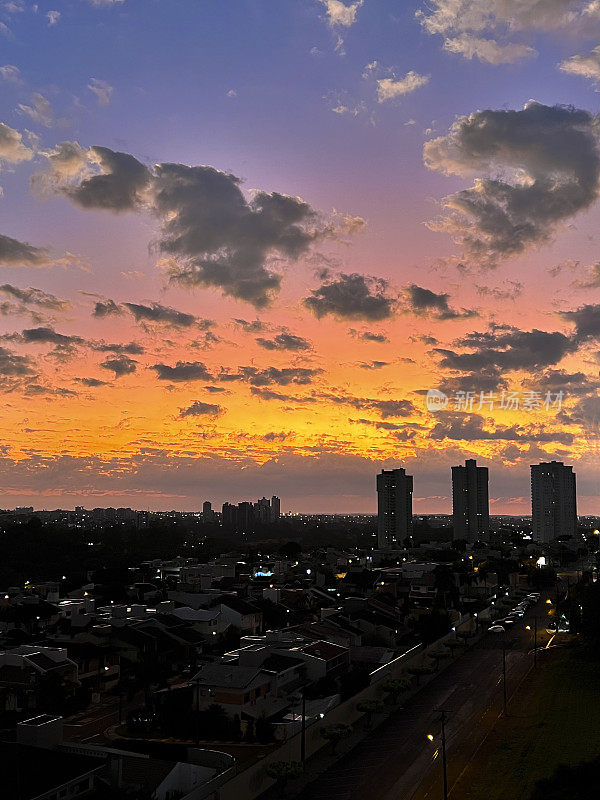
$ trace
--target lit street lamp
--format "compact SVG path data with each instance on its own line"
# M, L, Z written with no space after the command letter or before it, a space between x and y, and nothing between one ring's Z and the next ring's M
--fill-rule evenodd
M450 713L449 711L442 709L433 709L441 713L441 733L442 755L443 777L443 800L448 800L447 766L446 749L446 737L445 730L446 714ZM427 738L430 742L434 742L434 735L430 733L431 734L427 734Z

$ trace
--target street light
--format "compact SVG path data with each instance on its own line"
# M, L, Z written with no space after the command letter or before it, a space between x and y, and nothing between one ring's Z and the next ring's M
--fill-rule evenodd
M534 669L537 665L537 616L535 616L534 619ZM527 625L525 630L531 630L531 626Z
M450 713L449 711L442 709L433 709L441 714L441 732L442 754L443 776L443 800L448 800L447 766L446 749L446 736L445 732L446 714ZM427 738L430 742L434 742L434 735L430 733L431 734L427 734Z

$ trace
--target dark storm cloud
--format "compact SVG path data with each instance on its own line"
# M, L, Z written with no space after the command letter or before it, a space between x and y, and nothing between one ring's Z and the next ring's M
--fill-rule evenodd
M304 338L287 332L284 332L277 335L272 339L268 339L261 337L257 337L255 341L263 348L272 351L303 351L311 349L310 342Z
M159 380L163 380L175 382L183 382L195 380L203 380L208 381L213 380L213 376L209 372L205 364L201 362L185 362L179 361L173 366L160 363L155 364L149 367L155 371Z
M453 125L448 135L427 142L424 147L424 161L428 167L450 175L480 174L473 186L444 198L447 215L440 221L431 225L433 229L450 233L462 247L466 258L482 265L495 266L500 259L521 254L530 247L548 241L559 224L592 205L598 197L600 169L596 117L587 111L565 106L548 106L532 101L521 110L484 110L459 118Z
M445 320L461 318L470 318L478 315L476 311L464 309L457 311L449 306L450 295L445 293L438 294L428 289L419 286L415 284L410 284L406 290L406 301L408 310L421 315L430 315L441 320Z
M225 411L222 407L216 404L212 404L199 401L194 401L189 407L180 409L179 417L183 418L191 416L208 416L215 417L220 415Z
M355 273L334 275L326 269L319 274L323 283L316 289L311 291L311 295L303 300L304 305L319 318L329 315L345 319L376 321L392 317L397 303L396 299L389 295L389 284L385 280Z
M152 177L150 171L134 157L126 153L116 152L104 147L94 146L90 150L90 156L99 162L101 174L86 177L77 186L66 186L61 189L74 203L86 209L102 209L117 212L132 210L140 206L142 202L142 194L147 187Z
M40 248L4 235L0 234L0 265L15 266L21 265L28 266L42 266L48 263L49 257L48 253L44 248Z
M115 372L115 378L118 378L135 372L138 362L125 355L120 355L112 358L108 358L98 366L104 369Z
M382 333L373 332L368 330L366 331L360 331L352 328L347 333L355 338L368 342L379 343L384 344L390 341L386 335Z
M58 311L62 311L69 307L70 303L44 291L33 287L23 289L7 283L0 286L0 292L14 298L27 305L34 305L49 310Z
M119 315L123 313L123 309L111 299L108 299L104 301L99 301L95 303L93 314L95 317L102 318L112 315Z

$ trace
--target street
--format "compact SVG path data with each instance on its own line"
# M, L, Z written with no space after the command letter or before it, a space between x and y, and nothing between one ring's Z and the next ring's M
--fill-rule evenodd
M508 648L506 655L507 681L510 714L510 696L533 665L533 633L524 626L533 624L534 616L538 616L538 644L544 646L550 638L541 619L547 615L543 597L506 635L489 633L408 701L353 749L305 788L300 796L309 800L360 800L368 796L369 800L432 800L442 797L442 775L440 729L440 715L435 709L445 708L448 712L446 726L449 794L452 795L452 787L502 712L502 644L505 637ZM434 734L433 743L427 739L427 734Z

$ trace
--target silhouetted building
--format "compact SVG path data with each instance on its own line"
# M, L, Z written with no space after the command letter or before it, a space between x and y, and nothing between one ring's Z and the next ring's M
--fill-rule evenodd
M412 535L412 503L413 477L406 474L403 468L391 470L383 470L377 477L378 511L378 548L384 548L398 546L402 546L405 539Z
M271 501L271 521L273 522L279 520L281 515L280 498L276 496L272 496Z
M478 467L475 459L467 459L464 466L452 466L453 523L454 531L454 539L465 540L470 543L487 539L489 530L488 467Z
M546 544L560 536L574 536L577 528L576 477L571 466L566 466L561 462L553 461L531 466L532 518L533 538Z

